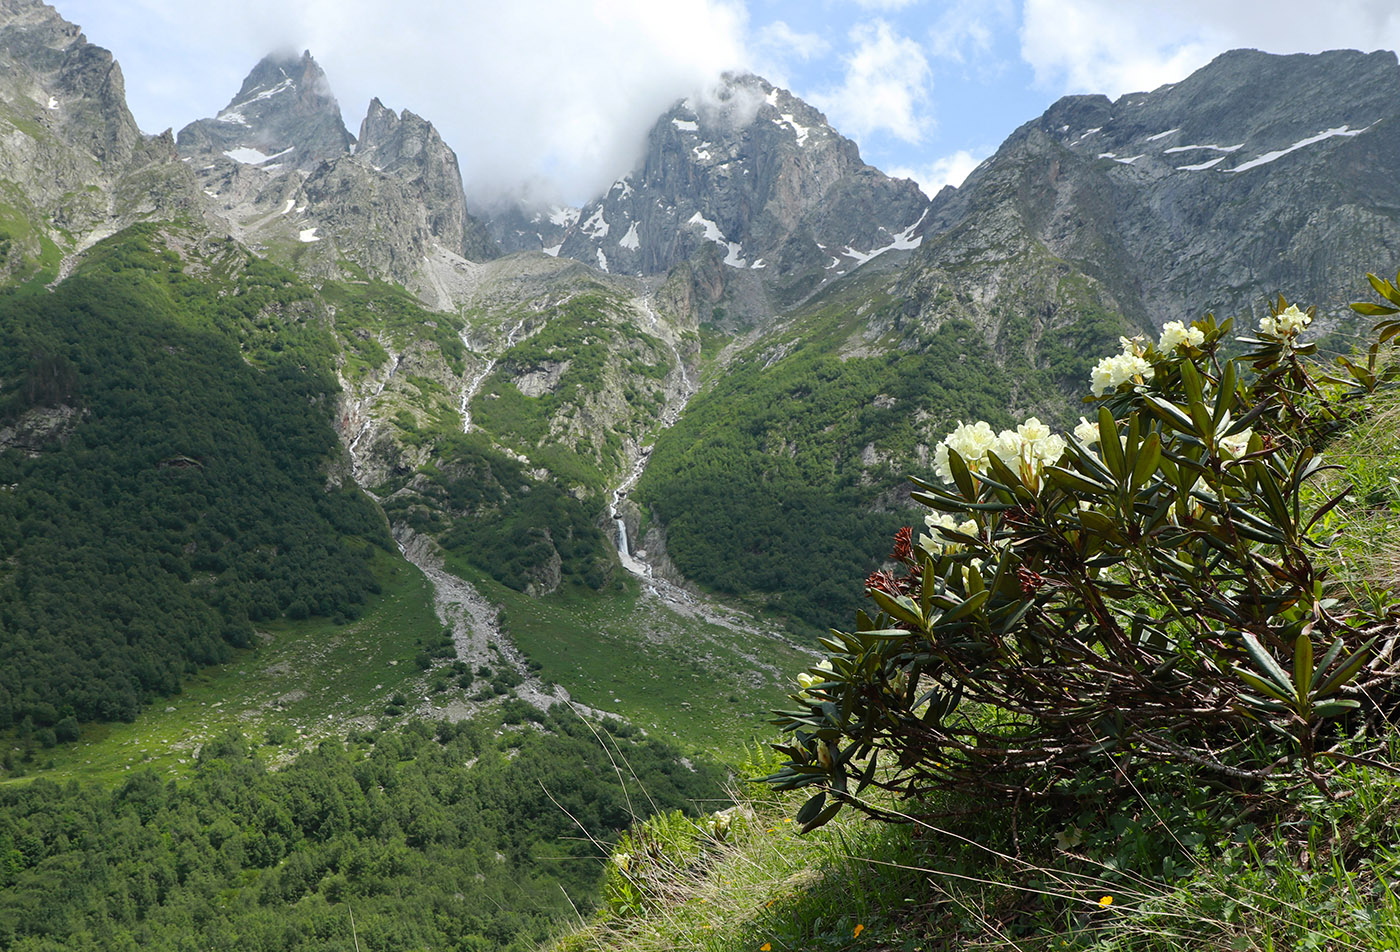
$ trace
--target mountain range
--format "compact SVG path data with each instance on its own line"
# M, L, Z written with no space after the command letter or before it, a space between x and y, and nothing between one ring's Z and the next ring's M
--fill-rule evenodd
M1092 362L1127 335L1214 311L1252 321L1278 292L1319 307L1318 325L1342 348L1357 330L1346 307L1365 271L1389 272L1400 255L1397 60L1391 52L1279 56L1244 50L1224 54L1182 82L1118 98L1069 96L1018 129L960 185L932 197L870 166L817 109L755 75L728 74L658 116L635 163L581 208L533 208L500 200L469 209L457 159L428 119L371 101L355 135L312 53L270 55L257 64L220 112L158 137L141 134L125 104L121 71L111 56L38 0L0 0L0 258L11 286L52 297L75 275L112 281L122 259L182 275L160 294L211 301L194 323L214 329L253 365L330 375L319 403L339 448L317 459L326 492L362 492L402 544L457 557L531 596L628 584L738 597L802 634L841 621L902 517L908 474L927 470L933 445L961 418L1073 420ZM29 456L68 452L97 411L56 390L40 401L19 382L40 371L29 353L11 355L1 447ZM146 701L169 687L157 677L131 689ZM0 725L34 713L12 697ZM49 357L73 368L79 358L55 344Z
M731 763L762 772L767 729L828 626L847 626L898 530L913 518L910 477L930 474L940 440L961 421L1008 427L1033 414L1064 431L1075 423L1094 363L1130 336L1213 311L1249 330L1278 294L1316 308L1320 351L1346 352L1364 327L1345 305L1400 262L1400 68L1394 53L1224 54L1180 83L1117 98L1069 96L1020 127L960 185L932 196L871 166L820 111L756 75L726 74L658 115L634 161L580 207L535 207L505 195L468 199L457 157L427 118L371 100L353 130L311 51L264 57L217 113L156 136L137 129L114 57L40 0L0 0L0 948L531 948L600 903L607 877L618 887L608 935L644 904L618 884L652 841L645 830L601 858L647 812L714 807ZM766 826L738 807L697 826L671 812L647 830L680 830L708 865L712 843ZM888 945L890 917L831 917L831 943ZM784 844L774 901L804 877ZM1110 897L1072 900L1116 930ZM1120 819L1093 800L1112 858ZM889 907L931 910L892 892Z

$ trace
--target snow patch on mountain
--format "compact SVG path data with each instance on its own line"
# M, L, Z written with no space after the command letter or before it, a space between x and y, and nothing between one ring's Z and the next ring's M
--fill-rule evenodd
M1181 146L1168 148L1163 150L1164 154L1172 154L1196 150L1211 150L1226 153L1231 153L1237 151L1242 148L1244 143L1240 143L1232 146L1221 146L1213 144L1193 145Z
M796 142L799 147L805 145L809 135L810 127L804 126L796 122L792 114L782 113L779 119L772 120L772 122L782 128L789 128L793 131L796 138Z
M577 208L562 206L557 206L549 210L548 216L551 223L558 226L567 228L577 222L582 211Z
M695 212L686 224L699 224L704 228L704 239L723 245L729 242L716 223Z
M1238 173L1270 163L1290 153L1333 137L1352 137L1360 134L1370 127L1350 131L1349 126L1345 124L1339 127L1328 129L1318 134L1298 141L1283 149L1269 152L1230 169L1221 170L1227 173Z
M244 147L223 151L225 156L241 164L259 165L271 158L260 150Z
M609 233L609 223L605 220L603 208L599 207L580 227L581 231L595 239L602 239Z
M268 155L257 149L242 147L224 151L224 155L242 164L258 166L266 170L271 170L282 167L278 165L266 165L266 163L278 158L284 157L294 151L294 147L285 149L273 155Z

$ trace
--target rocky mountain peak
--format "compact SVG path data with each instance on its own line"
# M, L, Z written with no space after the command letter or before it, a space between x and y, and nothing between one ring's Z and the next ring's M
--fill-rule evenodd
M914 249L918 244L928 200L913 182L891 179L861 161L856 145L831 128L820 111L753 74L729 74L704 95L683 99L661 116L650 131L640 163L577 213L562 209L500 218L493 233L507 250L533 248L586 261L601 270L637 274L664 273L684 261L715 258L738 282L758 281L779 304L790 303L885 251Z
M0 0L0 61L5 67L0 78L0 96L8 108L35 120L107 167L119 167L129 161L142 136L127 106L121 70L108 50L90 44L77 26L61 18L52 6L33 0Z
M454 152L443 140L432 123L406 109L398 114L376 98L371 101L360 129L360 134L354 157L356 163L397 180L410 198L423 206L428 231L435 241L453 253L477 260L494 257L499 253L483 227L467 213L459 164Z
M1400 73L1395 54L1346 51L1281 56L1240 49L1222 55L1181 82L1119 97L1067 96L1021 127L956 190L945 190L934 202L924 243L906 273L904 292L919 302L919 322L926 327L958 316L980 325L1008 363L1034 358L1041 341L1078 340L1077 348L1090 353L1112 349L1111 317L1144 330L1175 320L1194 320L1208 310L1252 323L1265 301L1280 293L1320 309L1319 331L1355 325L1346 304L1365 288L1355 280L1369 271L1390 273L1400 255Z
M0 163L9 186L5 202L25 225L7 225L9 239L0 250L0 276L34 273L47 240L67 256L132 221L190 213L198 208L194 180L177 160L169 137L143 137L127 106L122 72L110 52L88 42L79 27L63 19L50 5L33 0L0 0Z
M382 104L378 98L374 98L369 105L366 117L362 122L356 151L359 156L372 160L375 166L383 170L396 171L407 168L421 168L426 166L449 165L460 181L456 156L444 142L432 123L407 110L398 113Z
M183 155L201 154L265 168L294 167L307 171L350 152L355 140L345 127L341 113L323 70L307 50L299 56L282 53L269 55L259 62L245 79L239 91L214 118L198 120L181 130L176 143Z
M205 196L233 235L257 248L297 248L297 266L308 273L336 275L346 259L378 276L417 288L435 289L441 284L421 278L425 267L460 267L462 257L478 260L500 254L481 226L467 214L458 160L430 122L408 111L397 113L376 98L370 103L357 140L346 129L324 73L308 51L298 56L275 54L264 58L251 70L238 92L215 117L198 120L180 131L179 150L199 178ZM432 306L451 304L435 291Z
M1179 83L1165 85L1151 92L1127 94L1112 102L1102 96L1066 97L1008 141L1009 146L1033 129L1051 136L1079 154L1122 160L1122 164L1159 165L1180 171L1200 171L1192 160L1219 159L1206 168L1223 172L1272 151L1289 148L1310 134L1353 135L1396 111L1396 54L1386 51L1367 54L1349 51L1279 56L1248 49L1226 52Z

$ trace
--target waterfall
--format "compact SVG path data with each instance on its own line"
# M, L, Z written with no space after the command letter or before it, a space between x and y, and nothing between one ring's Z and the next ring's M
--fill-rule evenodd
M617 546L620 557L624 560L630 560L631 556L625 521L614 512L614 520L617 531Z

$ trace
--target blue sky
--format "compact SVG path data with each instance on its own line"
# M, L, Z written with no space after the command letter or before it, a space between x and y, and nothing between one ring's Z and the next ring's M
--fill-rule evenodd
M1244 46L1285 53L1345 47L1369 50L1400 47L1400 5L1391 0L1171 0L506 0L200 0L55 0L58 11L116 54L126 77L130 104L142 129L153 132L217 113L258 58L275 48L310 49L324 67L352 133L372 96L430 119L459 154L468 190L479 196L522 191L543 200L587 201L635 162L648 126L672 101L705 89L723 69L751 69L820 107L837 129L857 141L867 163L915 179L931 194L948 181L955 184L1011 132L1067 92L1100 92L1115 96L1179 80L1224 50Z

